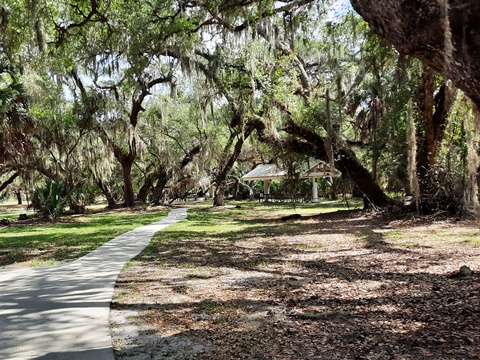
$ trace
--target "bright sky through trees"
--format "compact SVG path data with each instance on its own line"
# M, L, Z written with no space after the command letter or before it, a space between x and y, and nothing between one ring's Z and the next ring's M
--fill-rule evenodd
M327 19L331 21L340 21L343 17L344 15L350 11L354 11L349 0L335 0L332 4L330 11L328 13Z

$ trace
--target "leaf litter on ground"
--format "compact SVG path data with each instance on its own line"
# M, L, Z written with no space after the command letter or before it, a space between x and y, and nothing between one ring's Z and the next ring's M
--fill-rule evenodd
M474 222L445 219L431 222L420 219L408 221L389 221L373 214L355 211L309 215L286 222L281 220L283 213L227 209L215 210L207 209L193 212L194 220L157 234L153 244L124 270L118 280L111 311L112 333L117 358L126 359L366 359L480 359L480 330L480 246ZM474 271L467 277L455 276L462 265ZM136 331L122 334L121 327L133 324Z

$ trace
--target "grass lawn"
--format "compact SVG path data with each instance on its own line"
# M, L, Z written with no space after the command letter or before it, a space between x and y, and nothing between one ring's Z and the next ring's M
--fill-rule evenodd
M119 211L78 216L64 216L55 222L35 221L35 213L11 202L1 204L0 213L0 219L7 219L11 221L11 226L0 227L0 266L40 266L51 265L75 259L84 255L111 239L136 227L151 223L166 215L169 210L165 210L151 212L123 210ZM235 209L235 213L249 213L257 211L270 211L274 209L279 213L297 213L305 215L321 211L330 211L346 208L346 205L333 202L322 205L308 204L287 204L283 205L265 204L260 204L253 202L234 202L241 209ZM33 217L34 221L16 221L20 213L26 213L29 217ZM216 221L214 217L210 216L205 231L215 231L211 223ZM190 204L199 208L209 207L208 203ZM202 217L207 222L205 216L197 212L198 222L202 223ZM348 206L353 207L360 205L352 201ZM90 210L99 211L102 204ZM249 225L248 220L245 225Z
M0 212L0 218L6 218L12 221L11 225L0 229L0 266L12 265L19 266L36 266L51 265L75 259L84 255L117 236L134 228L157 221L166 215L169 210L159 209L155 211L133 211L125 210L76 216L65 216L55 222L42 221L30 221L26 222L15 221L18 217L19 211Z

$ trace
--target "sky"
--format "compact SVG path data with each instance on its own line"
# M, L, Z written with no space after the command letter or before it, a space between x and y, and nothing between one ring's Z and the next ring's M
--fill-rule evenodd
M327 19L333 21L337 18L342 17L348 12L353 10L353 9L349 0L335 0L332 4L331 9L328 13L328 15Z

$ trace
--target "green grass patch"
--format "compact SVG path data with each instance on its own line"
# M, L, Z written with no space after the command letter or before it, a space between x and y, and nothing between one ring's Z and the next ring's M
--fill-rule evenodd
M100 246L104 243L123 233L133 229L159 220L166 215L167 211L163 210L158 212L90 214L90 215L62 217L61 222L32 225L9 226L0 230L0 265L4 266L15 263L35 260L32 265L52 264L74 259L84 255Z
M419 245L426 246L440 246L445 243L472 246L480 246L480 234L479 230L471 227L456 226L453 228L441 229L434 229L419 231L415 231L415 228L405 230L391 231L383 233L385 239L403 247L414 247Z
M36 216L36 215L33 211L29 210L10 210L12 211L8 211L0 212L0 220L3 219L7 219L11 221L14 221L18 219L20 214L27 214L28 217Z
M353 206L352 202L348 205L339 202L324 204L285 204L250 202L230 202L228 208L196 208L189 210L187 219L171 226L155 235L152 241L139 258L140 260L154 257L161 251L172 258L183 259L183 265L188 268L189 256L196 259L202 258L220 258L231 250L231 246L240 241L249 241L248 247L254 247L266 238L271 244L275 243L276 237L281 236L287 231L298 226L296 222L283 222L280 217L291 214L298 214L307 217L329 212L344 210L352 210ZM216 246L201 246L208 243L204 240L213 240ZM354 208L359 208L360 204Z

